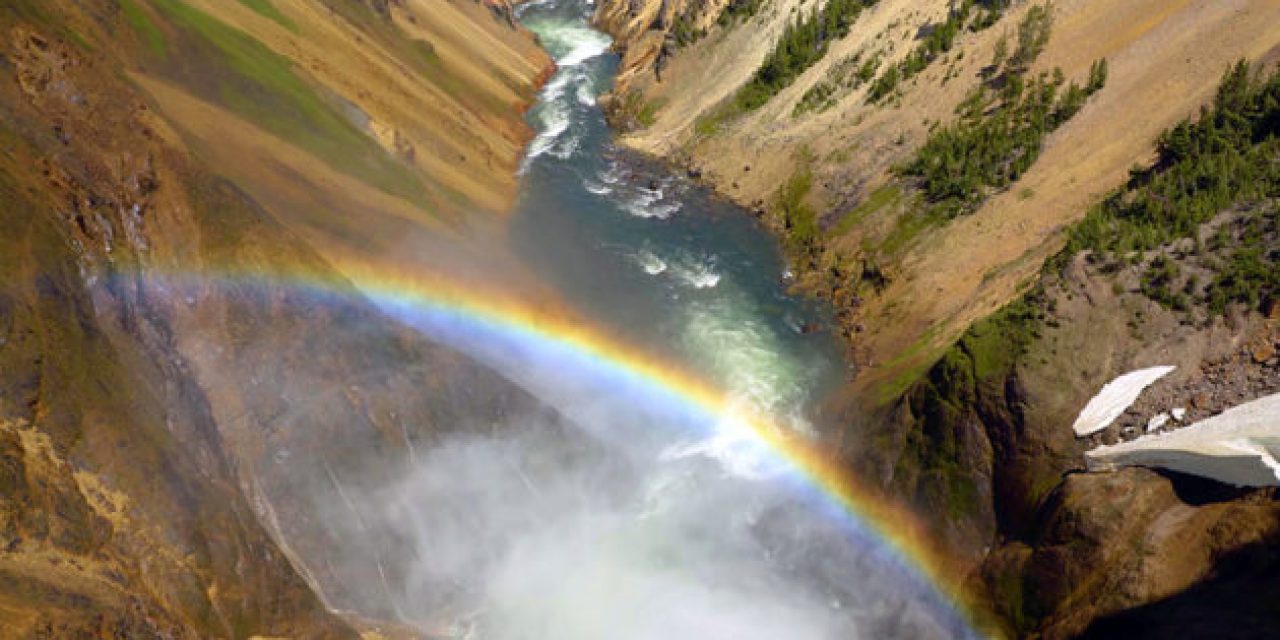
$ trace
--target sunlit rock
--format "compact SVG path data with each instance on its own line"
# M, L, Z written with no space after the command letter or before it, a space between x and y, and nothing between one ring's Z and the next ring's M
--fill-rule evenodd
M1235 407L1219 415L1175 431L1141 437L1130 442L1098 447L1086 453L1089 470L1110 470L1125 466L1142 466L1162 468L1200 476L1239 486L1280 486L1280 464L1276 461L1280 453L1280 393Z

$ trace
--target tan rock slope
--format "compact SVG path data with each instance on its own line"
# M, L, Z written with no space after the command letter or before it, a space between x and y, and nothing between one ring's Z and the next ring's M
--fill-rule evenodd
M787 23L822 3L781 0L763 3L755 16L724 27L715 25L723 2L601 0L597 14L600 24L618 36L625 63L614 101L634 92L633 103L649 107L652 118L622 137L623 143L694 168L716 189L740 203L763 210L772 208L779 185L792 175L801 156L813 157L813 188L807 197L825 226L820 270L834 264L857 274L858 264L873 261L889 275L887 287L873 295L859 291L860 308L847 324L863 328L855 340L863 367L858 387L894 386L895 378L929 364L964 328L1009 300L1060 243L1060 230L1080 217L1099 196L1124 181L1131 165L1148 157L1154 136L1175 122L1191 115L1210 97L1223 70L1235 59L1270 60L1280 42L1280 3L1269 0L1230 2L1145 0L1140 2L1065 0L1053 2L1053 35L1035 70L1061 68L1067 78L1083 78L1094 59L1107 58L1111 71L1107 86L1078 115L1048 138L1043 155L1013 188L988 200L978 213L885 247L900 211L886 206L857 221L841 222L887 180L886 170L912 153L934 123L951 121L956 106L978 82L1000 36L1011 36L1021 16L1036 3L1016 2L996 25L976 34L962 32L953 51L904 85L899 98L877 105L866 105L867 84L842 93L830 110L795 114L796 105L807 92L835 72L832 68L853 55L880 56L879 70L906 57L927 27L946 19L949 1L883 0L863 12L846 37L832 44L824 57L762 107L746 116L707 126L716 109L752 76ZM672 30L682 12L708 34L681 48L668 38L665 55L658 55L663 34ZM815 277L808 287L826 294L834 284ZM662 58L661 81L652 71L656 59Z
M534 410L533 401L489 372L404 330L362 301L337 267L351 255L392 251L413 234L446 239L435 246L485 241L477 230L511 202L519 152L527 135L521 115L550 63L528 34L515 26L506 3L433 0L335 2L128 0L108 3L11 1L0 7L0 419L0 636L7 638L120 637L141 638L354 637L394 605L376 588L377 549L313 524L338 484L378 483L378 477L353 478L350 470L369 466L393 472L413 442L476 420L489 426L508 411ZM336 293L328 300L259 274L286 276Z

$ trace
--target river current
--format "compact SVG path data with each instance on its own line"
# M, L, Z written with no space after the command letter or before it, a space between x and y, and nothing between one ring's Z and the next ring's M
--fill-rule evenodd
M609 87L617 65L608 37L587 25L590 5L564 0L523 5L520 17L557 61L559 69L544 88L528 118L536 132L522 169L522 188L511 235L517 253L589 317L622 330L629 338L691 367L721 387L741 395L758 408L795 419L841 372L834 355L840 352L827 333L808 329L826 326L825 308L785 294L785 267L774 240L742 209L718 199L683 178L616 148L596 98Z
M527 389L564 417L518 416L489 433L462 433L419 455L415 471L399 486L375 497L395 538L412 541L414 551L399 572L409 577L392 600L401 618L436 636L493 640L830 640L863 637L944 638L970 635L966 625L926 582L875 534L738 425L714 423L694 429L685 404L613 389L635 383L625 371L616 381L599 373L615 370L563 357L558 349L508 349L489 338L455 333L455 343ZM527 117L536 134L521 170L521 188L509 235L512 251L578 312L659 361L670 362L799 437L811 437L811 409L844 373L837 346L824 329L830 309L786 294L786 268L776 244L749 214L677 175L616 148L596 100L608 88L617 66L608 37L588 26L593 6L582 0L535 0L520 7L519 19L537 35L559 65Z

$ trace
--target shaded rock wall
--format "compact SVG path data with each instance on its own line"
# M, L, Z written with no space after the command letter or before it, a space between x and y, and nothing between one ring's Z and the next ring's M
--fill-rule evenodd
M84 2L15 2L0 8L0 577L0 624L6 637L355 637L356 629L327 609L341 606L375 618L394 609L386 595L370 591L371 546L320 526L321 505L333 495L332 478L375 485L410 463L409 449L454 430L492 428L510 416L541 411L536 402L489 371L389 321L363 300L328 260L325 251L360 252L388 237L354 232L390 209L411 220L500 208L525 131L519 115L545 65L540 53L507 68L510 87L482 89L511 97L456 96L475 110L458 118L492 122L493 131L465 153L495 149L491 184L500 185L474 205L459 197L448 213L384 195L395 185L363 183L372 176L324 167L325 140L290 139L271 149L238 145L284 135L298 123L242 120L225 114L246 105L201 103L202 86L181 87L182 66L238 70L215 95L226 97L253 85L286 89L263 100L317 98L304 114L281 110L275 115L331 123L336 140L424 185L445 179L422 168L445 147L428 145L429 135L400 122L412 156L381 148L377 131L341 126L343 103L325 91L372 62L355 60L346 70L281 62L318 44L340 53L359 49L306 40L324 28L359 37L381 65L412 49L413 29L430 30L419 3L385 3L383 13L306 12L261 17L239 3ZM467 4L453 26L511 36L511 50L537 52L530 38L486 6ZM342 197L312 209L306 187L340 175ZM311 169L288 180L261 180L249 167ZM399 60L409 86L425 61ZM331 291L326 297L291 285L281 275ZM278 75L251 79L241 72L265 67ZM368 105L392 98L371 91L358 97ZM439 226L415 224L426 235L454 233ZM395 108L365 110L393 123ZM216 141L193 127L220 126ZM263 43L300 48L272 55ZM457 50L439 42L442 65ZM451 108L444 97L428 106Z

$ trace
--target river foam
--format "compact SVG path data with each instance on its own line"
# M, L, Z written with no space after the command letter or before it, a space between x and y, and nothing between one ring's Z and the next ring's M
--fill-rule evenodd
M668 264L661 258L652 252L647 250L641 250L634 255L636 261L643 271L647 274L653 276L660 275L668 270Z
M558 69L539 94L539 103L532 113L536 131L519 172L525 173L532 162L547 153L564 161L574 156L581 146L581 137L569 127L574 120L575 109L594 106L596 89L591 71L582 65L606 52L612 40L605 35L586 26L552 21L544 21L529 25L538 31L544 45L556 61Z
M672 268L672 274L683 284L694 289L707 289L715 287L720 283L722 276L715 268L712 260L690 261Z

